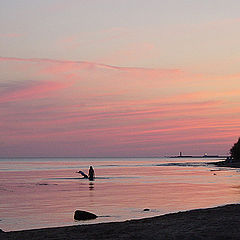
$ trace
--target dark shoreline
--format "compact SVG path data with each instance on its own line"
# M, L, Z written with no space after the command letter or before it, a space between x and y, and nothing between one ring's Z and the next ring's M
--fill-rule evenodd
M19 231L7 232L0 232L0 239L3 240L7 239L30 240L38 240L53 239L57 240L70 239L74 240L77 239L106 239L110 240L117 239L152 239L162 239L166 240L171 239L220 239L240 239L240 204L232 204L223 206L205 209L200 209L183 212L174 213L156 217L137 220L133 220L122 222L103 223L99 224L62 227Z
M223 160L225 161L212 162L208 164L212 164L219 167L225 167L236 168L240 168L240 162L230 162L227 160Z

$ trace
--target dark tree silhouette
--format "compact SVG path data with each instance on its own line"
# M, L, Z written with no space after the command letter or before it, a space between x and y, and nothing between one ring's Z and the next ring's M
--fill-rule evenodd
M230 150L231 158L232 158L234 162L240 162L240 139L239 137L238 142L235 143Z

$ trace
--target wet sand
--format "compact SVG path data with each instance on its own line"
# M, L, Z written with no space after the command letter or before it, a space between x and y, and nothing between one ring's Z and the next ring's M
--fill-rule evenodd
M116 239L162 239L166 240L171 239L220 239L240 239L240 204L233 204L214 208L195 210L164 215L157 217L121 222L96 224L92 225L83 225L66 227L50 228L31 230L0 233L0 239L4 240L7 239L37 240L54 239L58 240L69 239L107 239L111 240Z

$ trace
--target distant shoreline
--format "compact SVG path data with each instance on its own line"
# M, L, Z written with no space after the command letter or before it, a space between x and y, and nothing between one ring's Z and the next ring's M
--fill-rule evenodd
M233 239L240 239L240 204L232 204L213 208L200 209L168 214L161 216L137 220L133 220L122 222L103 223L90 225L83 225L64 227L49 228L29 230L8 232L0 232L0 237L2 240L9 239L39 240L52 239L58 240L69 239L106 239L110 240L117 239L162 239L166 240L171 239Z
M213 155L196 156L188 155L183 155L181 156L177 155L179 156L165 156L168 158L222 158L226 159L228 156Z

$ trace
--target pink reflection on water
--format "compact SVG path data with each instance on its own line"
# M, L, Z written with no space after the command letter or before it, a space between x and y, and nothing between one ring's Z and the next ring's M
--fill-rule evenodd
M156 166L156 162L152 162L148 160L122 161L100 161L92 162L71 160L65 161L53 161L22 163L16 162L8 168L17 169L21 171L2 171L0 177L1 182L0 187L1 194L0 203L1 219L0 224L3 231L11 230L82 224L82 222L74 222L73 214L76 209L91 211L102 217L85 223L91 223L111 221L119 221L128 219L148 217L183 210L210 207L239 201L239 177L237 172L233 170L227 170L212 172L213 167L171 166ZM86 172L89 165L94 165L97 178L94 182L90 182L86 179L82 179L76 172L80 168ZM149 208L150 212L143 212L144 208ZM3 166L7 167L6 161Z

